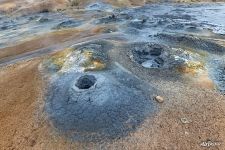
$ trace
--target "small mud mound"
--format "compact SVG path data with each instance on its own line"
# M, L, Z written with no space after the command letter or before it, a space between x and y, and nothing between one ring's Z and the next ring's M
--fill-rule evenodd
M148 117L153 113L155 108L151 99L151 95L152 91L149 91L149 86L142 86L143 83L134 77L120 70L116 69L108 72L94 72L86 74L80 73L70 73L59 77L49 88L49 94L47 97L46 110L49 115L50 120L58 131L68 137L78 141L99 141L107 139L111 139L120 138L127 135L134 130ZM96 82L89 78L83 78L84 76L93 78Z
M183 47L188 47L197 50L202 50L215 54L224 54L225 50L225 48L222 46L213 42L203 39L202 39L198 37L187 35L181 35L163 34L162 33L155 36L159 38L159 39L164 40L169 45L175 45Z
M131 54L129 54L131 59L146 68L175 68L184 64L185 63L185 59L188 59L189 56L180 50L172 50L171 48L155 43L134 43L136 44L131 44Z

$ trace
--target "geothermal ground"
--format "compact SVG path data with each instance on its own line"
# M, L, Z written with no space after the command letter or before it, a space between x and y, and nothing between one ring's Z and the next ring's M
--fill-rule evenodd
M35 149L39 150L74 149L119 149L161 150L216 149L225 150L225 30L225 3L194 3L190 4L170 3L147 4L137 7L115 7L107 3L97 2L88 4L81 9L71 7L67 9L58 9L58 11L51 11L44 9L30 13L16 11L0 13L0 149L7 150Z

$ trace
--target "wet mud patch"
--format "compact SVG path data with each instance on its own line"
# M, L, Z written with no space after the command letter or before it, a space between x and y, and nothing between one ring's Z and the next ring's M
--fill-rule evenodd
M153 94L156 90L152 87L120 67L114 64L108 64L110 67L98 71L94 70L82 70L83 64L82 56L86 55L85 51L89 53L91 49L95 60L99 59L110 62L107 51L110 49L109 45L102 44L105 42L90 42L92 43L87 43L76 46L76 52L84 52L82 53L72 53L66 57L65 65L68 66L59 72L52 72L50 76L50 83L46 97L46 103L45 108L51 123L56 130L67 138L77 141L90 142L92 141L97 142L104 140L111 140L124 137L135 131L144 121L147 118L153 115L156 110L156 106L152 100ZM72 61L71 65L66 65L68 60L76 60L80 65ZM44 66L49 65L49 64L44 64Z
M186 61L190 59L189 57L190 57L188 53L183 52L181 49L177 49L171 48L167 46L161 44L149 42L138 42L136 43L132 43L130 47L131 50L130 51L128 55L129 55L131 60L141 65L146 68L172 69L176 69L177 67L185 65Z

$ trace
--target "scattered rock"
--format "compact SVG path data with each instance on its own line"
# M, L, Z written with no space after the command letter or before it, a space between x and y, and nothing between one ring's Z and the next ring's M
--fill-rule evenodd
M164 102L164 98L160 96L156 96L155 99L157 102L162 103Z
M192 122L193 121L187 118L182 118L180 119L183 124L188 124Z

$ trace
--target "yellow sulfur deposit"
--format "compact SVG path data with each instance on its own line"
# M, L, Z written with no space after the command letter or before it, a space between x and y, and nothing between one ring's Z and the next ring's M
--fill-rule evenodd
M56 65L60 68L62 68L66 60L66 57L71 53L73 49L72 48L68 48L66 49L61 51L54 54L51 58L52 63Z
M83 68L84 66L84 71L90 71L101 70L105 68L106 66L106 65L102 60L96 59L93 58L93 52L89 51L84 51L83 54L85 56L86 60L81 64L82 66Z
M203 69L204 69L204 64L200 62L196 61L188 61L185 65L178 68L178 71L182 73L184 73L193 74L193 75L197 73L198 70Z

